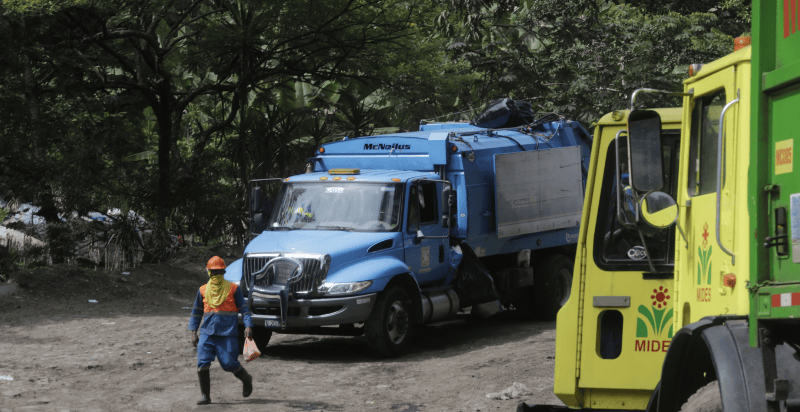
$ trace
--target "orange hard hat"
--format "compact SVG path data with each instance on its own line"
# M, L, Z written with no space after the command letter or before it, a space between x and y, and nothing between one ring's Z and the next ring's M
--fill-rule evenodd
M224 263L223 259L217 256L213 256L208 262L207 265L207 269L212 270L221 270L226 268L226 264Z

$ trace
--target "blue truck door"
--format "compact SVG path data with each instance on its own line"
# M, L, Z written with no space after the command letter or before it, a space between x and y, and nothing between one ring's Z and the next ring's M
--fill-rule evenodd
M406 211L405 228L405 250L406 262L420 285L430 284L446 278L449 272L449 265L450 251L448 238L431 239L427 236L439 236L446 237L449 229L442 227L440 213L441 183L429 182L422 181L408 185L406 199L408 199ZM425 238L417 239L418 230L424 234Z

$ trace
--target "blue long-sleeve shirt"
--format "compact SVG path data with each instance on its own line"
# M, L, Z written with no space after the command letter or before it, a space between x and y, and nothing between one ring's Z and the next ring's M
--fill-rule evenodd
M200 330L200 335L232 336L236 336L238 332L238 314L241 313L245 327L252 327L252 322L249 309L238 286L233 296L238 312L210 312L204 313L204 297L198 290L188 326L188 330Z

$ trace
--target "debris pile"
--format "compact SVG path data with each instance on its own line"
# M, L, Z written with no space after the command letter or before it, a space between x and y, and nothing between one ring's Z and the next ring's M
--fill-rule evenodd
M57 245L50 244L50 258L56 250L61 255L96 265L105 265L107 269L114 268L136 267L143 260L143 252L144 235L150 234L149 223L135 212L110 209L105 213L93 212L81 215L76 212L61 214L54 213L48 214L43 212L41 207L25 203L6 202L0 198L0 247L4 247L16 254L16 260L27 260L28 251L34 250L33 254L41 256L41 249L46 248L56 234L62 241ZM46 220L44 215L50 216ZM58 263L54 259L51 263Z
M531 394L530 390L523 384L515 382L512 386L500 392L490 393L486 395L487 398L492 399L507 400L512 399Z

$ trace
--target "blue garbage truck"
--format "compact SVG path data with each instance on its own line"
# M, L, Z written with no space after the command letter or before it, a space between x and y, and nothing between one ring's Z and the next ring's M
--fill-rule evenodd
M569 297L575 253L591 149L591 136L580 123L551 115L517 127L481 127L468 123L444 122L422 122L418 131L345 139L318 147L304 174L283 178L276 196L269 198L257 183L252 189L250 206L253 237L241 258L229 266L225 278L241 286L251 308L256 344L263 349L273 333L290 333L365 336L372 355L391 358L407 352L415 332L424 326L447 321L461 311L490 307L512 309L532 318L552 319Z

